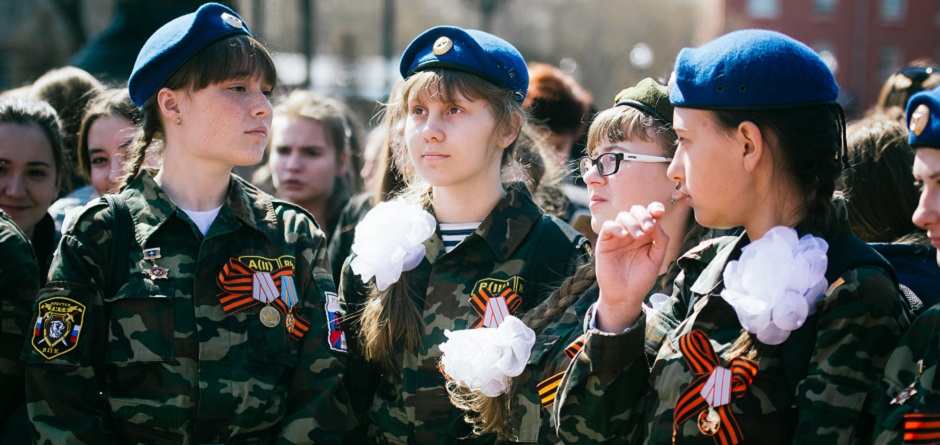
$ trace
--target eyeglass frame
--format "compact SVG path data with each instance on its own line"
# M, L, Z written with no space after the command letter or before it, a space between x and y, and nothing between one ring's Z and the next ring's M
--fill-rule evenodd
M657 156L639 154L615 152L607 152L598 155L595 159L588 156L579 157L579 171L582 177L586 175L590 168L597 166L598 174L602 176L608 176L618 173L620 164L624 161L650 163L668 163L672 162L673 158ZM613 156L615 160L613 171L608 173L602 171L600 159L605 156ZM585 168L585 161L589 161L590 165Z

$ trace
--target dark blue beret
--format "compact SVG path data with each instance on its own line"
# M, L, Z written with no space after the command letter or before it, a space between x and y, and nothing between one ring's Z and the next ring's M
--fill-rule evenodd
M171 74L194 54L212 43L232 35L241 34L252 36L249 28L235 11L216 3L206 3L195 12L178 17L159 28L146 42L138 55L128 83L128 89L131 100L138 107L143 105L162 85Z
M906 117L909 130L909 146L916 148L921 147L940 148L940 87L931 90L919 92L912 96L907 105Z
M526 97L528 86L528 69L522 56L516 48L506 41L489 33L477 30L465 30L457 27L439 26L426 31L414 39L403 53L400 64L400 72L404 79L416 72L441 68L463 71L479 76L494 84L512 91L518 102L522 103Z
M687 48L680 51L674 67L674 81L670 88L670 100L677 107L704 109L774 109L836 103L839 89L832 72L815 51L798 41L778 32L754 29L731 32L695 49Z

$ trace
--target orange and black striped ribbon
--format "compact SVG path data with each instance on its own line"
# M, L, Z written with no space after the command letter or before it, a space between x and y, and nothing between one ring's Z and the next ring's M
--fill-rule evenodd
M224 312L228 315L242 311L264 303L253 298L252 294L253 288L253 275L255 271L237 259L231 257L217 277L217 283L221 291L218 296ZM309 329L310 325L308 321L297 315L295 310L293 330L288 331L290 336L296 340L300 340ZM282 277L293 276L292 266L284 266L270 273L276 285L280 289ZM277 298L270 304L285 316L290 310L281 299Z
M522 298L507 286L499 294L494 296L488 289L482 289L470 297L470 305L480 317L469 327L474 328L479 328L484 326L484 320L487 304L490 298L501 297L505 299L510 314L514 314L522 303Z
M563 376L564 376L564 371L561 372L550 377L537 384L537 391L539 395L542 407L546 409L553 405L557 391Z
M719 366L719 360L706 334L697 330L680 337L679 344L681 352L688 367L696 377L690 385L680 396L675 407L673 443L675 443L678 427L685 421L698 415L710 405L700 394L714 368ZM732 374L732 397L742 397L758 372L760 366L752 360L738 357L731 360L728 365ZM717 407L713 407L720 417L721 426L717 433L712 437L716 444L725 445L737 444L743 440L743 435L733 415L730 404Z
M903 443L913 445L940 444L940 414L914 413L904 414L904 428Z
M585 335L580 335L575 341L570 344L565 348L564 352L569 358L574 359L578 352L580 352L584 345L585 339Z

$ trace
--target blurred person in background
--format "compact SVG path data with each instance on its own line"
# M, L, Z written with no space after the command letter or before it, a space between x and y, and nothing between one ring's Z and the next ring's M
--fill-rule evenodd
M93 190L85 183L85 178L77 168L78 162L77 148L79 128L88 103L105 88L99 80L87 72L77 67L68 66L47 71L32 84L29 98L47 102L55 109L59 119L63 142L67 155L68 165L60 193L63 196L75 189L81 189L81 194L89 201L93 196Z
M79 127L77 152L79 170L90 184L94 192L91 197L86 199L87 193L80 189L73 190L70 194L56 201L49 210L55 221L57 230L61 231L67 216L85 204L107 193L116 193L120 178L124 173L124 162L128 147L138 132L139 110L131 103L126 88L116 88L103 91L90 102Z
M936 249L931 246L924 232L913 223L911 218L917 206L919 194L912 171L914 160L914 151L907 142L908 134L902 123L885 114L872 114L847 127L848 158L841 180L851 228L858 237L868 243L891 263L897 273L901 287L910 304L913 312L918 313L940 301L940 268L935 262Z
M30 238L40 268L40 280L44 282L59 236L52 218L47 211L58 195L60 186L65 175L67 162L55 110L45 102L10 99L2 99L0 103L0 209L10 216L24 234Z
M930 90L940 85L940 69L935 61L931 59L918 59L913 61L906 67L901 69L890 76L884 83L874 106L868 110L868 114L876 114L885 113L899 122L904 122L906 105L915 93L925 90Z
M350 168L352 153L360 151L360 147L351 145L360 139L352 137L360 131L360 126L346 106L337 100L323 97L309 91L299 90L293 92L275 107L268 166L277 196L301 206L312 214L324 233L332 234L342 211L352 194L358 191L354 178L359 172Z

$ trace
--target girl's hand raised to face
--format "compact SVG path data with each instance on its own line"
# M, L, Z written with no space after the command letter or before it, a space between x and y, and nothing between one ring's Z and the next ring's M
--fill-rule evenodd
M613 220L604 223L598 236L595 254L597 280L600 290L600 296L597 304L596 327L607 332L620 332L635 324L641 313L642 302L653 286L660 272L669 239L658 220L666 211L662 203L654 202L645 207L636 205L627 212L622 212Z

